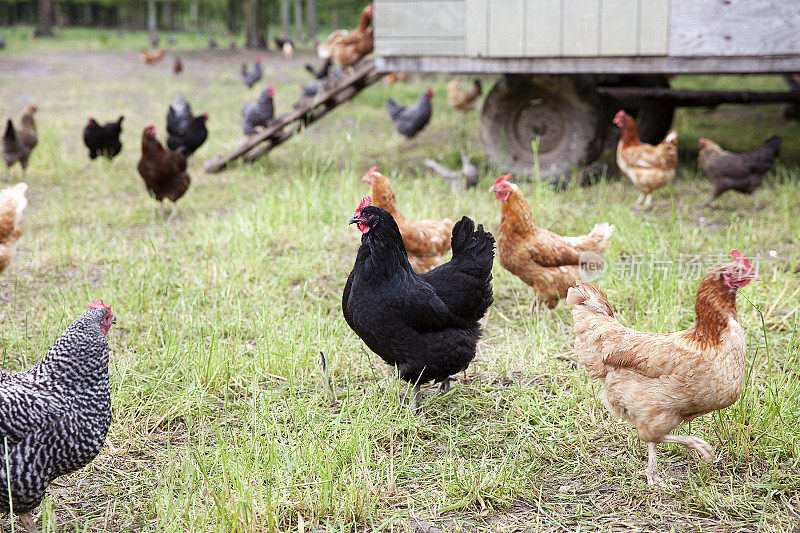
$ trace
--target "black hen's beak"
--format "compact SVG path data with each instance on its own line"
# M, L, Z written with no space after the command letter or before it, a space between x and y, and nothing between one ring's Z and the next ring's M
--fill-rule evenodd
M348 224L352 224L362 222L362 219L358 216L353 216L350 220L349 218Z

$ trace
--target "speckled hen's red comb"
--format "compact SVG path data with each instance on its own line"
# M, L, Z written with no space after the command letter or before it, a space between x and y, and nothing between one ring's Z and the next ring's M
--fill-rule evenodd
M510 179L512 175L511 174L507 174L498 178L494 183L495 186L505 182L509 180Z
M367 171L367 175L368 174L376 173L377 171L377 166L373 166Z
M106 305L102 300L95 299L87 303L87 307L94 309L106 309L111 310L110 306Z

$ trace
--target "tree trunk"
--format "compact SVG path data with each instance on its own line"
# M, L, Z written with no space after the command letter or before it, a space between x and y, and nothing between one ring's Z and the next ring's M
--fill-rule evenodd
M290 27L289 0L280 0L281 31L281 37L284 39L290 39Z
M228 0L227 5L227 28L229 33L235 33L240 29L239 22L239 8L241 4L238 0ZM245 8L245 18L247 17Z
M244 8L246 39L246 46L250 48L258 48L262 42L263 38L259 30L258 21L258 0L246 0Z
M316 4L316 0L306 0L307 18L308 33L309 39L313 42L317 42L317 21Z
M302 4L302 0L294 0L294 13L295 35L295 41L300 42L303 38L303 27Z
M53 35L52 30L52 7L51 0L39 0L38 5L38 21L35 35L39 37L50 37Z
M193 29L197 29L199 17L198 14L199 11L198 6L198 0L192 0L190 7L190 24Z
M260 0L257 16L258 16L259 40L259 47L268 48L269 34L269 6L270 0Z
M167 29L171 30L175 30L175 25L174 6L173 2L167 2L162 4L163 8L163 16L165 25Z
M157 9L156 5L155 0L148 0L147 7L147 28L151 33L157 31Z

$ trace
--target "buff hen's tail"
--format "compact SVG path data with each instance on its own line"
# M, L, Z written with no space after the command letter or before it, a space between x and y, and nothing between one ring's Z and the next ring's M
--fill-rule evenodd
M15 256L16 252L16 242L22 235L21 221L23 212L28 203L25 193L28 187L26 183L20 183L0 191L0 273L8 266Z
M605 294L593 284L578 282L576 287L570 288L567 294L566 301L573 307L572 312L576 338L575 347L579 357L579 361L587 370L590 376L594 378L602 378L605 374L605 363L603 358L602 335L608 328L598 326L611 320L617 323L611 304Z

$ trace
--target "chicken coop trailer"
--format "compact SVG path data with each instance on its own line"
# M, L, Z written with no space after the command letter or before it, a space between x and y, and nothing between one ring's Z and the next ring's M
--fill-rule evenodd
M673 74L767 73L800 73L800 0L375 0L374 28L376 63L379 71L439 72L501 75L486 97L481 114L481 137L488 156L497 165L517 173L531 173L535 157L531 142L538 139L538 163L542 177L565 175L576 165L594 160L604 148L612 114L621 107L636 116L642 140L658 143L670 126L676 106L708 106L729 103L800 102L800 91L695 91L670 89L669 80Z

